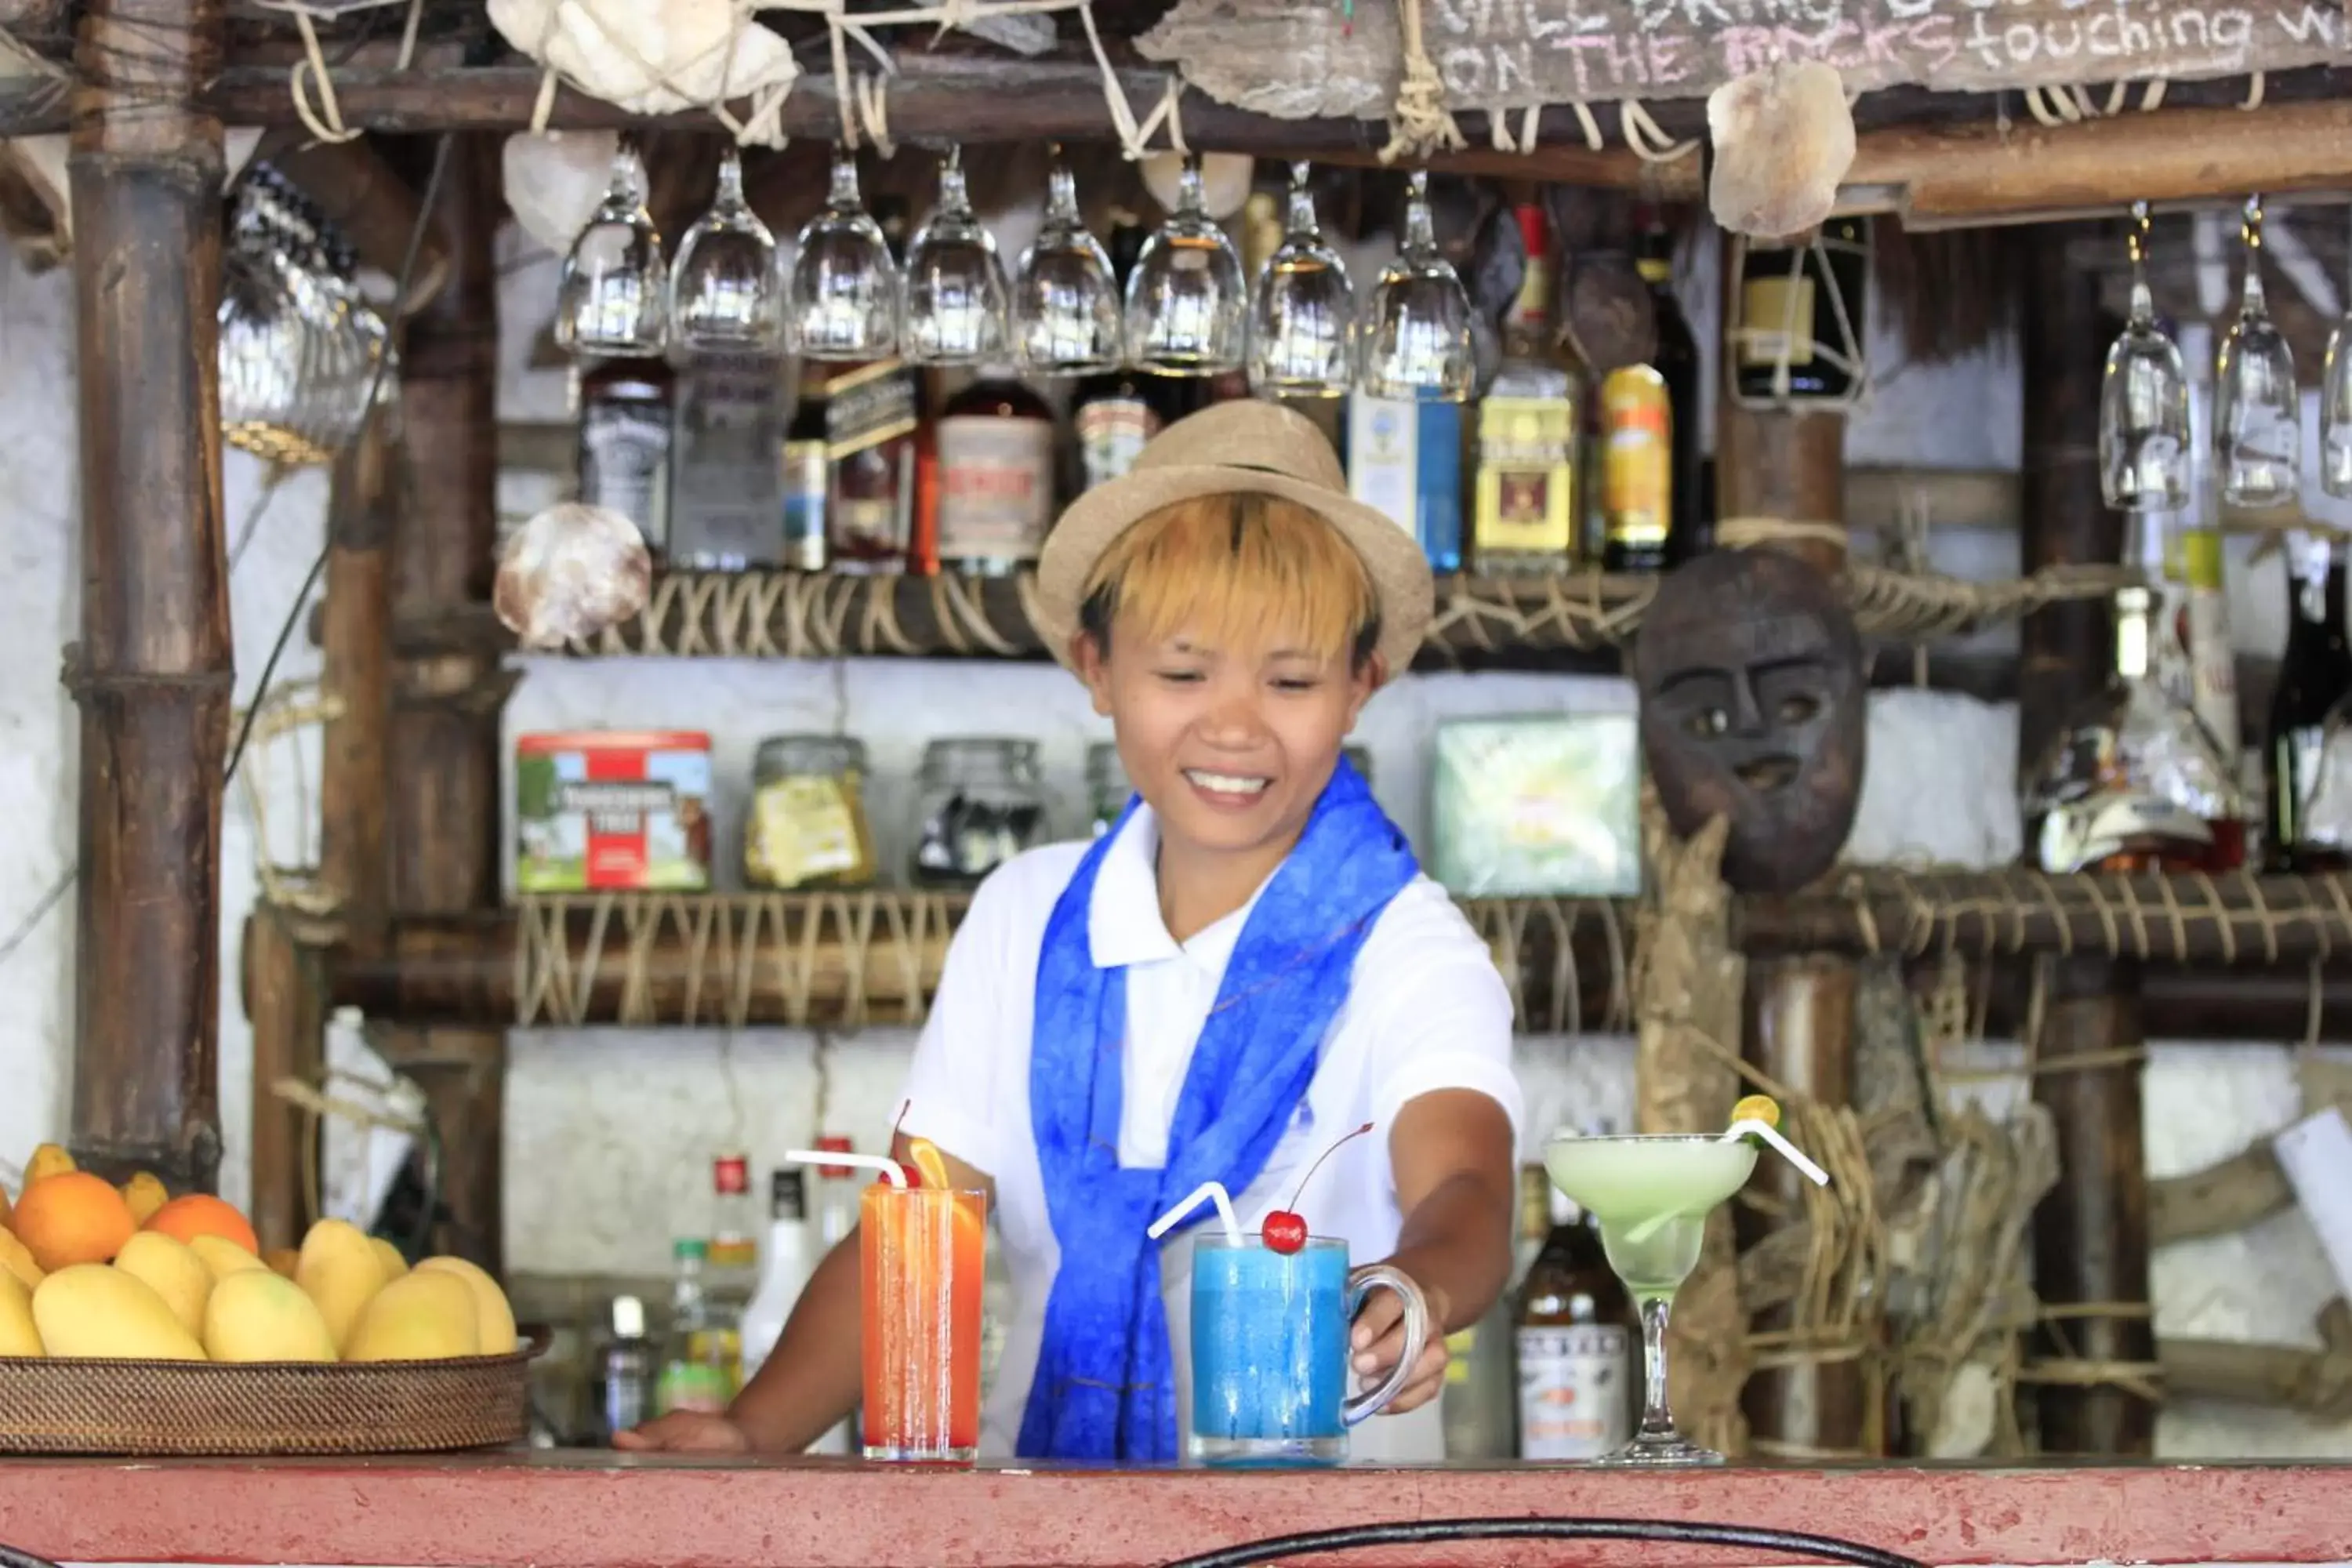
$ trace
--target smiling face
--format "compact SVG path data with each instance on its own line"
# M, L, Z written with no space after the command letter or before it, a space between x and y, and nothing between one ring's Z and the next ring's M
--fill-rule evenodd
M1866 728L1859 641L1850 616L1829 583L1801 562L1763 550L1705 556L1668 576L1644 619L1636 652L1644 756L1674 829L1686 837L1717 815L1729 818L1724 879L1742 891L1785 892L1802 886L1831 867L1850 829L1859 800Z
M1178 504L1142 519L1105 554L1089 586L1076 657L1097 710L1112 718L1126 775L1160 817L1163 855L1195 855L1235 862L1262 877L1295 845L1381 672L1370 650L1379 632L1372 591L1362 563L1331 525L1297 505L1257 495L1222 495Z

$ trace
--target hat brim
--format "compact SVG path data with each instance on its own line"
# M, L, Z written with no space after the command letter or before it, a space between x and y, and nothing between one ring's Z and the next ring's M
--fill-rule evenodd
M1075 670L1074 645L1084 593L1097 561L1117 539L1142 517L1178 502L1217 494L1259 493L1292 501L1330 522L1365 563L1381 622L1377 649L1389 678L1404 672L1419 651L1433 615L1434 589L1429 564L1419 542L1381 510L1321 484L1258 468L1223 465L1177 465L1134 471L1083 493L1064 510L1044 545L1039 560L1034 619L1055 658Z

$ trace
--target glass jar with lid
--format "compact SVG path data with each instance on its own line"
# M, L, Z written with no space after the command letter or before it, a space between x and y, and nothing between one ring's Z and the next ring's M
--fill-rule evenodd
M750 887L780 890L863 888L873 882L877 861L862 795L868 766L863 742L849 737L802 733L764 739L757 749L744 850L746 882Z
M1006 860L1043 841L1045 829L1045 803L1035 742L1006 738L977 737L934 740L926 748L919 773L912 881L921 888L970 889Z

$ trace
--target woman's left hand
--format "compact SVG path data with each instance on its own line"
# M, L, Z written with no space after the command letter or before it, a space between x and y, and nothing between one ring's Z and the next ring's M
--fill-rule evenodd
M1364 1388L1379 1387L1400 1360L1404 1349L1404 1309L1394 1290L1380 1289L1370 1292L1351 1328L1350 1365ZM1414 1365L1396 1397L1381 1411L1384 1415L1401 1415L1426 1405L1442 1392L1448 1355L1443 1324L1448 1321L1449 1302L1440 1289L1424 1285L1422 1289L1430 1330Z

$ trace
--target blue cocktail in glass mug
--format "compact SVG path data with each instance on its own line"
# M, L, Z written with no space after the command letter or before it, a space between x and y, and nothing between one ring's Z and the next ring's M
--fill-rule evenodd
M1190 1310L1191 1376L1190 1452L1194 1459L1215 1465L1335 1463L1346 1458L1349 1429L1384 1407L1401 1391L1422 1350L1428 1329L1426 1304L1411 1279L1389 1265L1373 1265L1350 1273L1345 1240L1312 1237L1296 1252L1275 1251L1255 1234L1234 1239L1205 1227L1193 1243ZM1349 1330L1366 1292L1380 1287L1397 1291L1404 1306L1405 1352L1382 1385L1350 1399L1345 1394L1349 1370Z

